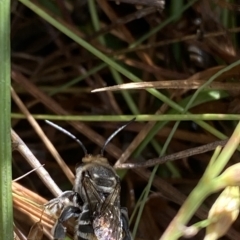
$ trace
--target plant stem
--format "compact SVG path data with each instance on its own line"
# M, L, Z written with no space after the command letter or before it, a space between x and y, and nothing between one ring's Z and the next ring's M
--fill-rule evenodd
M168 227L160 239L161 240L175 240L179 238L182 234L181 228L185 227L190 218L191 218L197 209L202 203L208 195L219 190L219 185L220 183L217 177L226 165L233 154L239 145L240 139L240 122L239 122L232 135L228 142L220 153L220 148L216 149L214 154L206 171L196 187L194 189L182 206L181 208Z

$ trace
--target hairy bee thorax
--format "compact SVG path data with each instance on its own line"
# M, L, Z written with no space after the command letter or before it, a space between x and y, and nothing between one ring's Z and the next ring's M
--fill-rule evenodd
M89 155L84 160L82 164L77 167L76 172L76 177L74 187L74 191L78 192L84 201L92 202L91 203L92 208L95 208L94 204L98 203L100 196L104 201L107 196L113 192L117 188L120 193L120 180L114 169L110 166L106 158L98 156L93 156ZM116 201L118 205L119 202L119 195Z
M87 154L86 156L82 158L82 162L85 163L95 162L95 163L99 162L100 163L104 163L108 164L108 162L107 158L106 158L99 154L100 155L95 155Z

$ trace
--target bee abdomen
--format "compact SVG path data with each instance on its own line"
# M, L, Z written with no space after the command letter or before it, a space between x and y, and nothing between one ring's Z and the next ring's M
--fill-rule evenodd
M75 239L80 240L91 240L95 239L94 236L94 231L92 225L91 218L91 214L87 203L83 206L83 210L79 217L77 221L78 221L76 227L76 235Z

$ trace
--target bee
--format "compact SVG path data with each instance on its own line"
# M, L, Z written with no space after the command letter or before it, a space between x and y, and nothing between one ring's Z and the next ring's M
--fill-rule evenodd
M51 200L45 205L46 209L51 215L57 219L52 231L54 239L64 239L66 232L66 228L64 225L71 217L76 219L74 239L77 240L132 240L131 235L129 230L128 215L126 208L121 207L120 202L120 191L121 187L120 183L120 179L113 168L109 163L107 158L103 157L105 148L115 135L127 126L131 122L135 120L135 118L118 129L108 138L103 147L100 154L95 156L88 154L86 149L80 140L64 129L51 122L45 121L52 126L66 134L79 143L83 150L85 155L82 160L82 163L76 167L76 175L73 190L64 192L58 197Z

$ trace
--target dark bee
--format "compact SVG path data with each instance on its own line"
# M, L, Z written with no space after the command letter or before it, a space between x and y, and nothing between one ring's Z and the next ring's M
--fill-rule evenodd
M101 155L94 156L87 154L86 148L84 146L77 138L58 126L48 121L49 124L65 133L79 143L84 150L85 156L82 160L82 163L76 169L76 176L74 185L72 191L67 191L57 198L53 199L46 204L46 208L57 220L52 230L52 233L55 239L64 239L66 233L66 229L63 224L71 218L76 218L75 232L74 239L77 240L131 240L131 237L129 229L127 209L120 206L120 180L113 167L109 164L107 159L103 157L104 150L106 146L113 137L135 119L133 120L123 126L116 131L109 137L101 151Z

